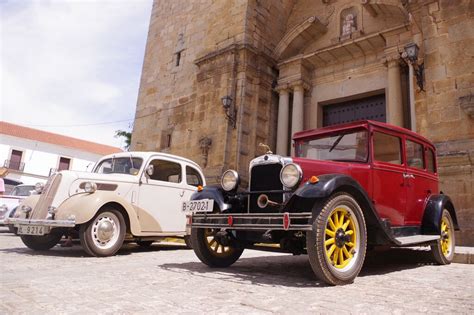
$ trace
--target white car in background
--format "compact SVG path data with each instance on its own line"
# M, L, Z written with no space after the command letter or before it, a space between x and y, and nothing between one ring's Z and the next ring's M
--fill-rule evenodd
M40 194L31 196L24 200L13 218L7 219L8 223L14 224L25 245L33 250L46 250L56 245L63 235L79 234L81 244L86 253L92 256L113 256L120 248L124 241L132 241L144 246L150 245L153 241L168 237L178 237L185 238L186 216L183 210L183 201L188 200L198 187L205 185L205 179L199 166L190 160L178 156L153 152L124 152L103 157L95 166L92 173L69 171L62 171L51 176Z
M5 219L12 216L15 210L19 204L21 200L32 194L35 190L35 185L18 184L20 185L14 186L9 195L4 195L0 196L0 226L5 226ZM15 233L16 231L13 226L9 225L10 232Z

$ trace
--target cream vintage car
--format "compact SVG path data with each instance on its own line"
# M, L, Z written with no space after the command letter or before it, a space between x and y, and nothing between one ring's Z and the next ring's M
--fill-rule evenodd
M186 216L183 210L183 201L188 200L199 186L205 186L205 179L199 166L190 160L177 156L153 152L124 152L103 157L95 166L92 172L62 171L51 176L43 188L40 194L31 196L23 200L14 218L8 219L9 223L15 225L24 244L33 250L46 250L56 245L63 235L71 235L78 234L83 248L90 256L113 256L121 247L124 241L132 241L144 246L150 245L153 241L166 237L185 237Z

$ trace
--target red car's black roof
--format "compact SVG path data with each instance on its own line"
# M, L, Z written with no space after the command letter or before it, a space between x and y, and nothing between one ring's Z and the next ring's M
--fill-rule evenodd
M431 141L424 137L410 130L397 126L381 122L369 120L363 120L342 124L325 127L298 132L293 135L293 139L296 140L309 137L335 132L342 130L358 128L364 128L368 129L371 125L399 133L411 136L429 144L434 147Z

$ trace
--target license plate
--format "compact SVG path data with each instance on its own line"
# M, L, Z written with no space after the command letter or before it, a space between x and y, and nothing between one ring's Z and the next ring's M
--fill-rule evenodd
M18 234L25 235L43 235L49 233L49 227L45 226L27 225L19 225L18 228Z
M210 199L203 199L201 200L195 200L191 201L183 202L183 206L182 210L186 212L212 212L213 208L214 200Z

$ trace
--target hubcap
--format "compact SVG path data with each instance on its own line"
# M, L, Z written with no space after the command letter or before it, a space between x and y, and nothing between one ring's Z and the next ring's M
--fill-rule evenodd
M98 224L97 231L97 236L100 242L106 242L110 240L114 233L114 231L113 222L108 221L104 220Z
M338 206L333 210L328 219L325 230L324 245L326 257L327 259L333 267L340 271L349 267L357 252L358 241L357 236L359 225L351 209L345 206Z
M215 230L211 229L206 229L205 232L205 238L206 244L208 248L214 256L222 257L226 257L232 254L233 250L231 247L222 245L216 240L214 236L215 234Z
M93 241L96 246L102 249L107 249L115 245L120 233L120 226L118 218L112 213L105 212L95 219L91 232Z
M451 235L452 231L450 227L450 223L448 219L448 218L443 216L441 223L441 241L440 239L441 245L441 249L444 256L447 257L451 254Z

